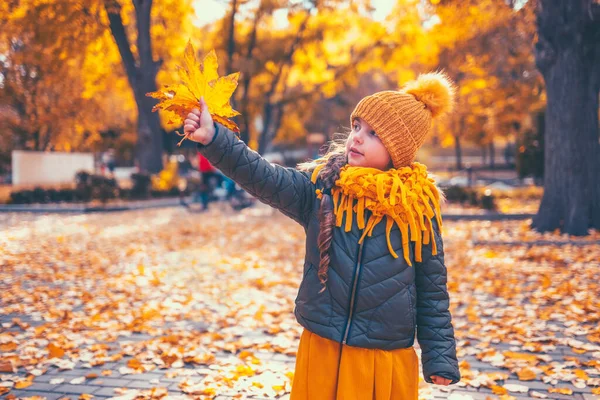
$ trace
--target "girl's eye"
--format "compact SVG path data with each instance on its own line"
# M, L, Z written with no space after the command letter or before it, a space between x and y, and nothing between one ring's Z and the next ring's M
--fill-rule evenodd
M358 124L354 124L353 127L355 131L356 131L360 130L360 126Z
M377 136L376 132L375 131L371 131L370 134L373 136Z

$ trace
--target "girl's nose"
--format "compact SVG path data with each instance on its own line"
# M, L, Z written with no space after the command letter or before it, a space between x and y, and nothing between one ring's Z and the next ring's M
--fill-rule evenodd
M363 142L363 138L361 133L360 131L356 133L353 138L356 143L362 144Z

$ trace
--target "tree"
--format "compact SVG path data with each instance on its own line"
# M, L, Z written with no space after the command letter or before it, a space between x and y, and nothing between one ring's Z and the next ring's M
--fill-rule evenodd
M495 139L509 136L517 125L531 113L539 110L543 105L541 76L536 71L531 45L535 32L533 28L534 13L530 3L518 10L512 2L492 0L469 0L465 1L445 0L432 0L431 15L439 19L439 23L432 28L431 33L437 48L437 66L449 74L458 87L457 104L447 123L440 126L438 130L443 136L442 143L454 143L456 152L456 169L462 169L461 145L464 140L493 150Z
M188 0L164 0L153 7L153 0L93 0L83 1L34 0L26 2L10 2L0 5L2 27L9 28L1 32L11 47L24 40L28 43L28 56L35 61L35 57L45 62L54 61L60 64L73 64L73 60L84 60L91 50L97 55L99 48L104 55L96 66L103 74L95 73L90 69L82 72L82 92L87 92L85 88L94 86L93 95L103 92L102 86L109 88L119 87L119 95L123 95L123 88L117 84L123 77L128 84L135 107L138 133L136 153L140 168L152 172L158 172L162 167L163 135L159 115L151 111L156 100L144 96L147 92L156 90L161 65L170 61L170 53L177 54L177 43L185 43L187 38L183 39L182 31L190 24L185 24L187 15L191 14L192 8ZM97 118L105 123L104 129L111 129L110 120L120 119L119 113L129 113L129 108L119 109L113 106L111 118ZM68 95L57 84L65 85L65 75L58 74L56 83L50 86L64 96ZM113 44L107 41L106 32L113 37ZM122 69L115 62L121 62ZM8 64L15 65L12 59ZM108 92L112 98L115 94ZM76 108L77 104L68 109ZM90 73L87 77L84 72Z
M57 41L48 34L55 28L39 22L49 14L55 15L63 12L62 4L54 9L46 5L27 9L28 13L23 13L24 9L10 4L3 4L0 8L0 74L0 101L4 110L0 115L0 122L6 146L1 146L5 152L15 149L44 151L52 149L66 151L80 149L97 139L99 130L106 119L101 97L88 95L86 88L86 72L90 66L85 56L88 41L97 40L100 35L96 29L84 28L91 16L82 14L75 18L63 20L63 28L82 39L78 42L66 37ZM74 55L67 58L67 53Z
M229 12L220 23L208 28L203 53L213 46L217 48L226 68L241 72L240 85L233 100L242 114L240 118L241 137L262 152L267 151L274 141L298 142L306 133L307 122L315 129L320 124L312 118L324 100L336 98L339 93L356 90L362 75L374 70L380 70L395 77L407 71L413 62L416 38L421 32L421 43L425 43L416 5L418 0L399 0L394 19L386 22L397 23L403 30L392 32L383 24L372 19L368 2L349 3L338 0L314 0L303 2L260 0L253 9L248 7L242 14L239 8L240 0L231 0ZM274 18L276 14L287 13L287 23L282 26L281 21ZM328 121L322 121L322 133L329 126ZM345 111L348 115L354 104L345 105ZM345 22L354 21L350 26Z
M600 3L594 0L539 0L537 7L537 18L538 40L535 45L536 63L546 83L547 109L545 116L545 143L544 194L537 214L533 220L532 227L541 232L559 229L564 233L585 236L590 228L600 229L600 150L598 117L600 84Z
M121 15L122 7L118 0L104 0L104 6L108 17L110 29L118 48L124 68L136 102L138 114L138 134L136 151L140 169L156 173L162 169L163 133L158 114L151 111L156 101L146 96L146 93L156 91L157 87L156 78L163 61L154 57L151 33L151 13L153 4L153 0L132 0L135 11L137 59L134 53Z

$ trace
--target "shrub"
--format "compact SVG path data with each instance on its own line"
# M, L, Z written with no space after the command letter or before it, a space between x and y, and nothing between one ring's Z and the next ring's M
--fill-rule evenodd
M450 186L443 189L447 200L450 202L457 202L462 204L469 199L470 194L472 190L459 186Z
M152 192L150 192L151 186L151 177L149 174L141 173L133 173L131 175L132 187L130 191L130 198L135 199L139 199L148 198Z

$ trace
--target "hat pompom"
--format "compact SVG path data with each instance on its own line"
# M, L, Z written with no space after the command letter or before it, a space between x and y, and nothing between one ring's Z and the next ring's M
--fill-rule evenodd
M413 95L418 100L425 104L434 118L452 110L454 103L455 91L455 87L446 74L439 72L433 72L431 73L421 74L416 80L408 82L403 88L405 92Z

